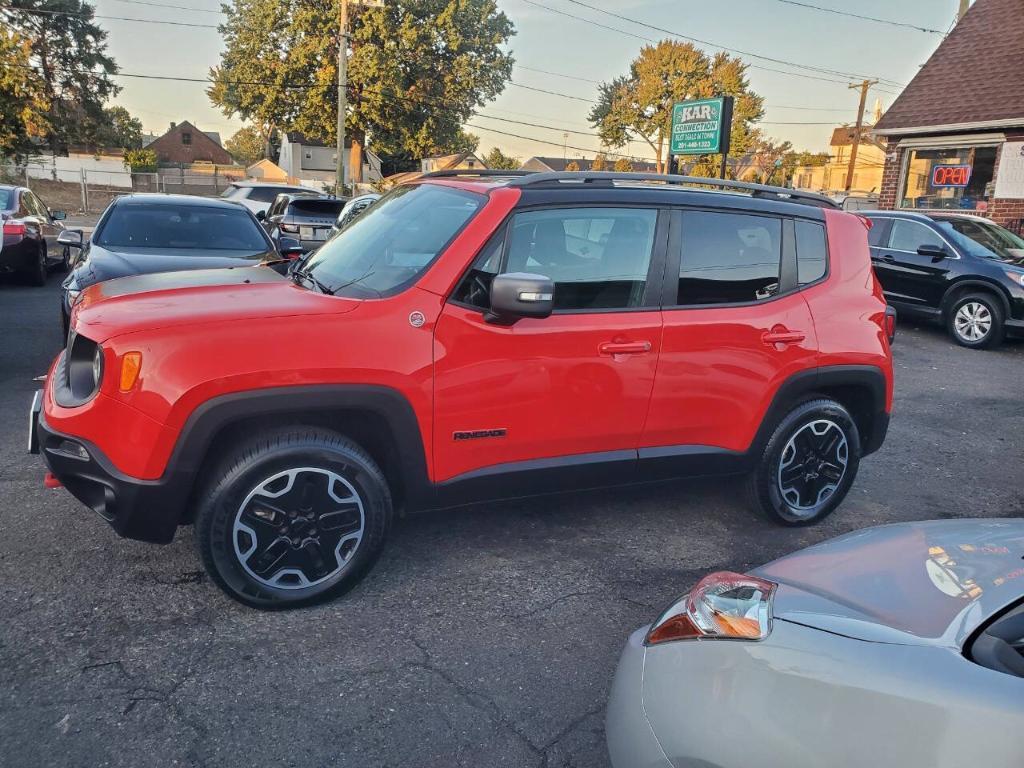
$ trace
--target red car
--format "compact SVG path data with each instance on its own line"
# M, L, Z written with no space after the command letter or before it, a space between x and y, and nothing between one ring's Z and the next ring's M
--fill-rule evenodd
M281 607L327 599L355 585L381 551L395 510L418 510L481 500L695 475L746 474L755 507L784 524L811 524L835 510L854 481L860 459L880 447L887 431L893 388L890 345L893 322L870 264L866 222L816 195L741 183L628 174L442 172L396 188L286 275L265 267L142 275L92 285L75 307L67 348L55 362L33 408L30 447L43 453L52 477L127 537L167 543L181 524L194 523L200 556L212 577L229 595L252 606Z

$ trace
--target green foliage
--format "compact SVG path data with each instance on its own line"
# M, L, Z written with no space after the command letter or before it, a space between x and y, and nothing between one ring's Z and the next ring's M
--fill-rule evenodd
M464 151L477 142L460 128L476 109L498 96L510 76L513 60L502 48L514 33L513 25L493 0L385 0L383 7L363 8L351 5L346 130L359 140L369 138L377 154L420 157ZM329 142L336 137L338 21L336 0L233 0L224 7L228 18L220 28L226 45L219 66L212 69L209 97L226 115L237 115L258 126L264 136L273 128L301 131Z
M115 147L127 149L138 149L142 147L142 135L143 127L140 120L132 116L124 107L115 106L103 109L104 122L98 129L94 138L95 146L100 147Z
M32 139L45 135L47 125L45 113L47 104L39 85L39 81L29 69L30 47L28 41L15 34L8 34L0 29L0 155L13 156L17 162L34 153Z
M252 127L244 127L231 136L225 143L225 148L240 165L248 166L264 158L265 142L259 131Z
M624 147L631 136L639 136L655 151L660 170L666 140L670 131L672 105L678 101L727 95L735 96L730 152L735 155L745 153L752 144L752 124L763 117L763 99L749 89L745 63L722 52L710 57L690 43L665 40L653 45L644 46L626 74L599 86L598 103L590 112L590 121L598 131L603 144L614 147ZM696 165L698 173L716 167L714 156L699 156Z
M487 168L491 169L512 170L520 168L521 162L519 158L506 155L497 147L493 147L482 159Z
M155 172L157 169L157 156L154 150L148 149L132 149L126 151L124 155L124 164L127 169L133 173L144 172Z
M0 19L28 42L31 65L39 80L38 88L46 104L46 126L44 137L48 146L58 153L66 151L69 144L94 145L97 134L105 123L103 104L121 90L109 76L117 71L114 61L106 53L106 32L93 22L94 7L83 0L8 0L0 11ZM52 11L58 13L30 13L31 10Z

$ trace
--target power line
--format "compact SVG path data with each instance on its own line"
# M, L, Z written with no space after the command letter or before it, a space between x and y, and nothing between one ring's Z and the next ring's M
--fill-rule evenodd
M547 70L530 67L516 63L515 66L523 70L544 74L595 84L600 84L600 81L582 77Z
M836 9L819 6L794 0L777 0L778 2L813 10L823 12L899 27L903 27L913 29L921 32L943 36L945 34L940 30L928 28L909 23L858 14Z
M114 0L118 2L146 6L172 9L206 13L219 15L224 12L219 9L213 9L201 8L193 6L187 6L170 4L157 2L148 2L145 0Z
M851 78L862 79L862 75L803 64L728 47L717 43L686 35L623 15L594 6L580 0L565 0L575 5L672 36L692 42L740 55L805 70ZM556 13L568 14L558 11L533 0L523 0L534 5ZM902 88L903 84L881 78L872 78L888 82ZM614 31L625 32L623 29ZM639 36L626 32L635 37Z
M467 122L465 125L472 128L501 135L520 139L583 152L592 152L609 156L641 160L648 162L655 162L654 158L643 157L614 152L602 149L595 150L595 149L579 147L559 142L551 141L537 138L472 124Z
M22 8L9 6L0 6L0 10L10 13L23 13L41 15L59 16L92 19L114 20L185 27L196 28L219 29L218 25L213 25L171 21L114 16L51 10Z

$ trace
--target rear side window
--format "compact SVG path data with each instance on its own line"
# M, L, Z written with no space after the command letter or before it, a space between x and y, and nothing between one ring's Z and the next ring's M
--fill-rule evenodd
M895 250L917 252L918 248L924 245L942 246L943 242L940 236L930 228L918 222L899 219L893 219L889 242L889 247Z
M651 209L612 208L578 208L535 211L517 214L511 221L505 271L534 273L547 276L555 282L554 306L556 310L619 309L642 307L652 252L658 211Z
M821 224L799 220L795 221L795 233L798 264L798 284L806 285L823 277L827 270L827 251L825 229Z
M677 300L678 305L699 305L756 302L768 299L778 293L781 258L781 219L745 214L706 212L686 212L683 216L682 253Z

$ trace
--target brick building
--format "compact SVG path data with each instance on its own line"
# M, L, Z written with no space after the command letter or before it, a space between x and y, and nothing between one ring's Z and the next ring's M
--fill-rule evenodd
M984 215L1019 232L1024 225L1024 0L977 0L876 125L872 133L885 145L886 156L879 204L886 209L953 210Z
M156 152L158 161L161 165L173 164L178 165L185 165L202 162L206 162L218 165L234 165L234 161L226 150L208 134L199 130L188 121L172 123L169 131L146 146Z

